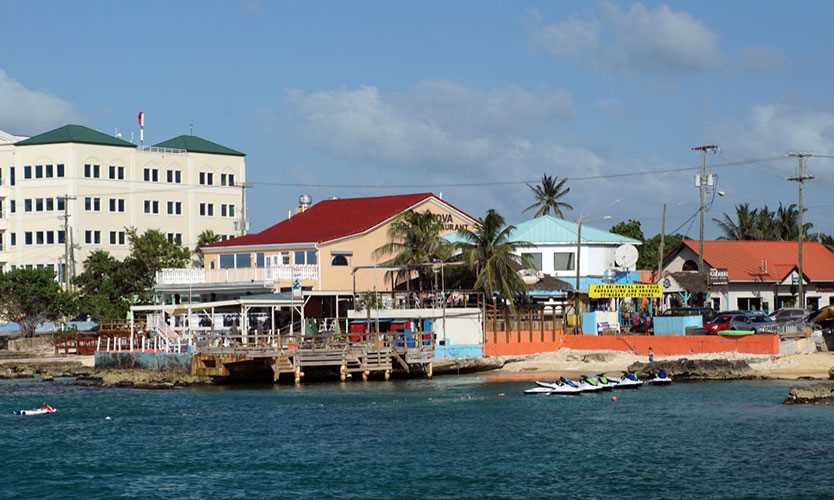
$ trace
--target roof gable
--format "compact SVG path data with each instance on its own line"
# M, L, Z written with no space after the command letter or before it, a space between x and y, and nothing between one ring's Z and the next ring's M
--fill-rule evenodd
M236 156L246 156L245 153L229 148L197 136L189 135L181 135L153 145L156 147L177 149L181 149L190 152L213 154Z
M510 241L523 241L536 244L555 243L576 243L577 238L578 224L548 215L544 215L517 224L510 236ZM582 243L640 244L640 241L583 224L582 229Z
M135 144L85 126L69 124L55 129L29 138L16 143L15 146L43 145L48 144L73 143L104 145L122 147L129 147L136 148Z
M708 240L704 243L704 260L710 267L727 269L730 281L758 281L781 282L797 267L798 257L798 243L794 241L760 241ZM807 241L804 245L804 275L811 281L834 281L834 254L819 242ZM697 257L699 244L693 240L684 240L681 245L690 248Z
M303 243L321 243L346 237L365 232L396 215L428 199L433 199L448 206L453 207L430 193L411 194L356 198L334 199L321 201L304 211L259 232L208 245L212 247L224 247L292 244Z

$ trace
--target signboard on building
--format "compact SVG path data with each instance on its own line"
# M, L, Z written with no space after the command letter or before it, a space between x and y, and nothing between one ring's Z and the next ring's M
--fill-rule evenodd
M723 268L710 268L709 273L709 284L712 286L721 286L728 285L729 281L729 274L727 269Z
M593 284L589 286L589 298L662 298L663 294L663 287L659 284Z
M302 298L302 289L301 282L299 278L294 276L292 282L292 299L298 299Z

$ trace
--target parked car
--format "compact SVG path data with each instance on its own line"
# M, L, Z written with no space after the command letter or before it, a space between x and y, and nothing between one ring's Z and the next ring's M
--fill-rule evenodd
M804 321L809 312L799 308L784 308L773 312L770 316L774 321L781 323L799 321Z
M775 331L777 326L775 321L763 312L753 311L732 311L718 314L712 321L705 323L705 327L709 330L710 333L717 334L725 330L751 330L758 333L762 332Z

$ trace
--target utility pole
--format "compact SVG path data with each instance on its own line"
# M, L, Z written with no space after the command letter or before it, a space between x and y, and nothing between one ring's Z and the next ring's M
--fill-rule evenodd
M660 241L658 254L657 271L657 279L659 280L662 276L662 266L664 255L665 238L666 224L666 204L663 204L662 209L661 226Z
M706 186L708 182L707 165L707 153L712 152L718 152L719 145L702 145L690 148L693 151L700 151L702 154L702 163L700 171L696 178L696 186L699 190L699 272L703 273L704 237L705 209L705 202Z
M65 248L64 261L64 270L63 274L65 290L70 290L70 269L71 271L70 258L71 242L70 238L69 215L69 201L77 198L73 196L65 195L60 198L64 200L64 213L63 217L64 221L64 244Z
M575 321L575 331L578 335L580 331L580 299L579 295L580 285L580 263L581 241L582 220L582 216L580 215L577 220L577 235L576 256L575 260L576 268L575 286L574 297Z
M241 201L240 218L241 216L240 225L240 236L247 234L246 209L246 189L250 188L252 185L245 182L240 183L241 193Z
M797 306L803 309L805 308L804 279L804 241L805 237L804 232L804 181L814 179L814 176L805 174L805 162L806 158L815 156L810 153L789 153L788 157L798 158L798 175L787 179L798 183L798 215L799 219L798 236L798 272L799 276L798 283L798 302Z

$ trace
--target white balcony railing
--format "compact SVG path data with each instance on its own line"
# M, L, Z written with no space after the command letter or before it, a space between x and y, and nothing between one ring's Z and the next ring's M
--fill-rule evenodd
M271 283L283 281L289 283L294 279L305 280L319 280L318 265L288 265L265 268L247 268L207 270L201 269L164 269L156 273L156 285L177 285L223 283L245 283L254 282Z

